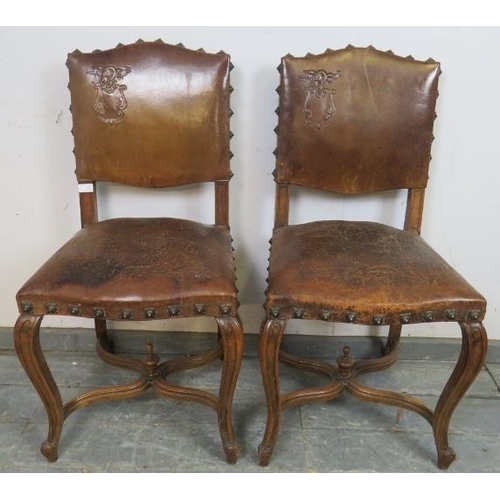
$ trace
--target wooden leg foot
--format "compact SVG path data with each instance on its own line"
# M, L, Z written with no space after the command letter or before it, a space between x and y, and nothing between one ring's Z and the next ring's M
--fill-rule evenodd
M56 462L58 458L58 453L57 444L48 442L49 441L45 441L42 445L41 447L41 451L42 453L46 458L49 462Z
M228 446L224 446L224 451L226 455L226 459L227 463L232 465L236 463L240 453L239 447L236 445L226 445Z
M450 465L455 459L456 455L452 448L448 447L445 448L441 450L438 450L438 462L437 464L439 469L443 469L443 470L447 469Z
M270 446L265 446L261 443L258 448L259 465L263 467L266 467L269 463L273 450Z

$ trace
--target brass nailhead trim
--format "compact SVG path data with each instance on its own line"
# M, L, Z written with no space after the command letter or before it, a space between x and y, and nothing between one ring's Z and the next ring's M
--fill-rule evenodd
M147 308L144 310L144 314L146 318L150 319L154 318L156 313L154 308Z
M96 308L95 310L94 308L94 314L95 318L103 318L105 317L105 313L104 309L100 308Z
M128 309L125 309L121 311L121 318L125 320L131 319L132 315L132 311Z
M374 324L379 326L383 324L384 320L383 316L378 315L374 315L376 316L373 316L373 320L372 320Z
M478 320L480 315L480 311L478 310L473 310L469 312L468 316L470 320L476 321Z
M269 315L273 318L275 319L279 317L280 316L280 312L279 308L271 308L269 311Z
M429 321L434 321L435 316L433 311L428 311L424 313L423 316L424 321L431 322Z
M300 319L302 318L304 314L304 310L300 308L294 308L293 311L293 317L296 319Z
M400 319L402 324L406 324L410 323L411 313L404 313L400 315Z
M70 313L71 315L76 316L80 315L81 311L79 306L71 305L69 307Z
M356 321L356 314L353 312L350 312L346 313L345 317L348 322L352 323Z
M167 307L167 311L169 316L176 316L178 315L180 311L180 307L176 305L172 305Z
M29 302L21 302L21 308L24 313L28 313L32 312L33 308L33 304Z
M327 311L322 311L320 314L320 319L324 321L329 321L331 317L331 314Z
M205 304L196 304L195 303L194 308L195 313L200 315L205 314L206 310L206 308Z
M229 315L231 312L231 306L226 304L222 304L220 307L220 310L221 314L225 315Z
M450 309L445 311L445 318L449 320L455 320L457 316L457 311L454 309Z
M56 304L52 303L48 303L47 305L46 303L46 309L47 313L52 314L56 313L58 309Z

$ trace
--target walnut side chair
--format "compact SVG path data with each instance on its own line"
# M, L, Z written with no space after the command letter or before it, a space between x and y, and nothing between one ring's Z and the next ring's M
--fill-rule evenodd
M45 405L49 423L48 437L40 449L49 461L57 461L59 441L64 420L75 410L99 402L134 397L151 388L159 395L206 405L217 411L220 434L227 461L235 464L239 452L232 426L232 401L242 359L243 333L239 317L231 238L229 228L228 184L230 177L230 91L229 76L232 64L228 55L222 52L211 54L165 43L140 41L108 50L83 53L77 50L68 55L69 83L82 228L27 281L16 296L20 315L14 330L15 344L19 359ZM39 329L44 315L62 315L95 318L97 353L105 362L137 372L139 376L134 382L90 390L64 403L41 349ZM215 183L215 225L174 218L117 218L98 221L96 185L100 181L150 188L165 188L195 183ZM107 328L107 320L128 322L199 316L214 317L218 326L218 347L209 353L161 361L149 343L143 358L127 357L115 352ZM170 373L198 367L222 358L222 370L219 393L176 385L165 379Z
M277 442L282 411L293 406L335 399L345 391L360 399L397 406L417 413L429 422L433 429L439 468L446 469L456 457L448 442L448 428L453 412L482 367L487 347L487 336L482 322L486 308L486 300L428 245L420 235L425 190L427 185L440 64L430 59L424 62L369 48L348 47L304 57L284 56L279 67L280 75L276 162L275 178L276 188L275 224L271 243L265 308L266 316L260 332L259 355L268 408L267 425L259 451L260 465L267 465ZM458 322L462 333L462 346L458 361L433 411L415 396L363 385L356 376L390 367L397 359L402 325L432 322ZM289 225L290 186L303 186L348 195L404 189L408 194L404 229L366 221L325 220ZM280 348L286 324L291 319L387 326L388 335L380 358L355 360L347 345L334 364L290 354ZM325 385L280 393L279 362L300 369L320 374L330 379Z

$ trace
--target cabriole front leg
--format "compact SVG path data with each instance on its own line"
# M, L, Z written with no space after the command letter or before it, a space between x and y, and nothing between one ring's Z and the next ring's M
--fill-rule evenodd
M232 419L232 406L234 393L241 365L243 353L243 330L241 322L238 317L216 317L218 325L219 338L222 344L223 363L217 411L220 435L228 463L235 464L239 454L239 449L235 438Z
M465 322L460 324L462 332L462 346L460 356L455 368L442 392L434 413L433 428L438 456L438 467L446 470L456 457L455 453L448 443L448 428L454 410L482 368L486 356L487 346L487 334L481 322Z
M14 330L14 339L16 351L21 363L43 402L47 412L49 424L48 436L40 449L43 454L51 463L58 459L58 445L64 419L63 406L59 390L54 380L41 349L39 334L39 329L43 316L36 316L28 314L23 314L17 320Z
M280 346L286 324L283 320L272 319L264 321L261 329L259 341L259 356L263 382L267 403L267 421L265 433L263 440L258 449L259 462L261 466L267 466L276 444L278 438L280 427L282 408L279 380L279 356Z

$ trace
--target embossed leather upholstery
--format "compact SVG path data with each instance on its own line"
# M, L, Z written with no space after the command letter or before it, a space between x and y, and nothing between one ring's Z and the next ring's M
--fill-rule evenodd
M87 316L118 320L123 319L141 320L177 316L193 316L197 314L221 315L221 307L236 312L237 304L230 236L227 229L202 224L186 220L166 218L132 219L112 219L92 224L81 230L43 265L18 292L18 299L21 305L28 303L33 305L33 314L48 314L47 306L56 305L58 314ZM206 309L196 312L196 306L202 304Z
M280 90L279 129L279 143L277 159L277 181L345 193L359 193L401 188L425 188L427 181L439 68L438 63L408 60L372 49L351 48L304 58L285 56L282 61L282 81ZM323 125L322 110L330 116L331 121ZM306 121L304 112L310 112L313 116Z
M286 226L275 230L271 247L267 304L268 309L278 308L282 317L300 317L304 319L325 319L342 322L350 321L345 317L350 313L355 313L354 322L365 324L391 324L428 321L467 321L470 311L477 311L482 319L486 305L485 299L471 286L418 235L373 222L327 221L319 221L310 223Z
M95 53L69 53L67 64L69 70L75 142L76 174L79 182L106 181L149 187L162 187L229 179L229 57L225 54L208 54L164 44L146 42ZM110 123L103 120L100 112L95 109L99 104L99 96L104 100L103 118L114 120ZM118 73L107 77L106 71Z

